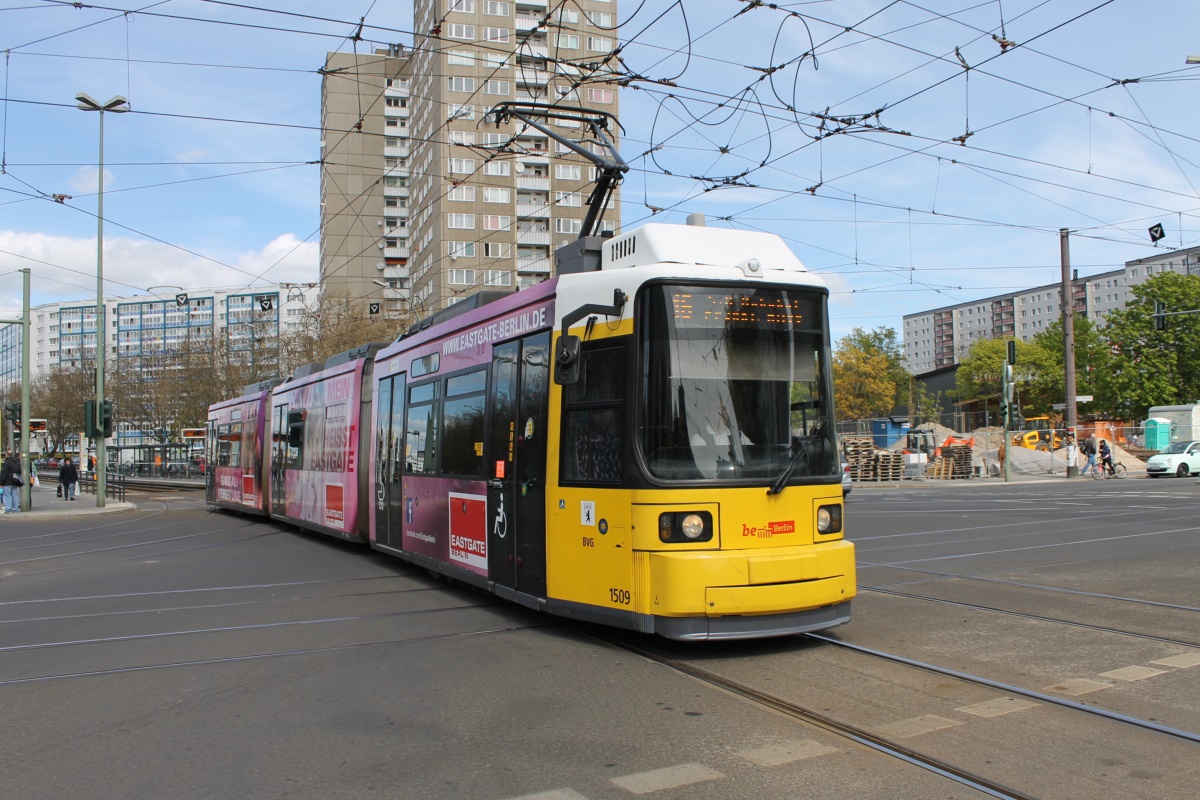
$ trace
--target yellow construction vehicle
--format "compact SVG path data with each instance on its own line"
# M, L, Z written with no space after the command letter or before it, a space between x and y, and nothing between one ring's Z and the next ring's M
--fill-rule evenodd
M1025 417L1023 430L1015 432L1012 438L1012 445L1043 451L1059 450L1064 444L1061 432L1054 429L1048 416Z

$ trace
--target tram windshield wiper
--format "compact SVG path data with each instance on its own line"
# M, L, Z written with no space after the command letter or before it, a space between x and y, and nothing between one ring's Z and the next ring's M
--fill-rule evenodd
M767 494L773 495L781 492L794 472L799 463L807 455L807 450L800 437L792 437L792 455L772 482Z

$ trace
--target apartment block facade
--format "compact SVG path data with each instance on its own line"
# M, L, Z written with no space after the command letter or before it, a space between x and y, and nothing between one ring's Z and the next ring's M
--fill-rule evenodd
M395 47L375 55L377 62L342 52L328 56L323 93L322 286L383 302L383 311L429 313L482 289L516 290L551 277L554 250L579 236L596 170L591 162L539 130L515 120L498 124L487 112L502 103L528 103L618 115L618 92L606 63L617 45L615 0L588 0L551 6L548 0L416 0L414 13L417 36L411 51ZM573 119L549 120L553 132L600 153L587 128ZM600 230L617 230L617 196L612 197Z
M105 298L106 362L110 376L126 364L137 366L149 359L163 359L186 348L205 349L214 346L226 348L234 359L253 359L263 343L277 338L279 334L301 330L303 315L315 304L318 292L316 284L278 284L264 286L192 290L186 293ZM96 353L96 305L88 301L70 301L39 305L30 311L30 341L31 374L35 380L55 369L94 369ZM0 388L21 384L21 326L0 326Z
M1049 284L1011 293L905 315L903 319L903 337L907 367L911 374L920 375L955 365L964 358L975 340L992 338L1029 340L1062 316L1062 284ZM1098 327L1104 327L1108 313L1124 307L1132 295L1129 289L1166 270L1188 275L1200 275L1200 248L1188 248L1127 262L1123 268L1071 281L1070 301L1076 314L1084 314Z

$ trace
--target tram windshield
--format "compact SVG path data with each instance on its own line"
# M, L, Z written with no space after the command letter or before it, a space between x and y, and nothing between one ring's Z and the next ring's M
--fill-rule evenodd
M813 289L770 287L728 287L655 285L642 292L642 421L640 443L645 463L653 478L670 481L713 480L787 482L839 474L831 415L832 385L825 322L825 292Z

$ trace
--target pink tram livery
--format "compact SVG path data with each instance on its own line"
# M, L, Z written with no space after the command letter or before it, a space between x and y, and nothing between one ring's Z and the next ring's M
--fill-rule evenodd
M208 500L219 509L261 511L294 525L355 541L541 612L685 640L779 636L823 629L848 621L856 589L854 547L844 539L840 460L836 448L826 288L775 235L705 227L650 224L615 238L587 237L561 249L557 276L519 292L480 292L420 322L393 343L369 345L303 369L273 389L257 415L271 430L256 455L260 483L252 487L244 465L237 474L258 506L222 496L220 465ZM209 443L217 452L233 430L231 411L252 401L244 398L211 407Z
M264 453L271 390L280 380L270 380L247 386L243 391L243 396L212 405L209 410L206 440L206 501L218 508L264 515L268 514L268 497L264 479Z

